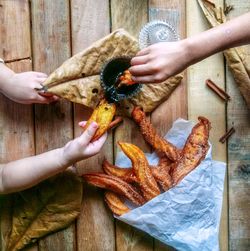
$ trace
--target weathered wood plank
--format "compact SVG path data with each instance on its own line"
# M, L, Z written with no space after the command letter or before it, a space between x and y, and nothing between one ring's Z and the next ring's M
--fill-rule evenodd
M71 55L70 40L70 23L69 2L64 0L54 1L42 0L31 1L32 27L32 37L33 59L34 70L49 73L65 61ZM35 122L36 152L37 154L57 147L61 147L73 137L72 108L71 104L66 101L60 101L60 102L46 106L47 105L36 105L35 110ZM75 226L73 224L64 231L60 231L45 238L39 242L39 250L68 250L66 251L75 250Z
M180 117L187 118L187 105L186 80L186 71L184 74L184 78L181 85L172 93L170 97L153 112L151 116L151 120L153 124L157 130L161 135L165 135L167 131L171 128L173 121ZM164 20L171 24L176 30L180 38L184 38L186 36L185 1L177 0L179 1L177 1L149 0L149 21L156 20ZM172 248L165 245L158 241L155 241L154 250L173 250Z
M4 163L22 158L29 156L34 155L35 150L34 145L34 130L32 106L30 105L24 105L18 104L10 100L1 94L0 101L0 155L1 163ZM11 214L12 210L11 195L7 195L2 197L1 203L0 218L0 229L1 233L0 250L5 250L6 241L8 235L11 230ZM31 70L32 66L30 60L26 60L17 62L13 63L7 65L16 72L21 72Z
M115 234L113 217L109 210L106 206L103 199L103 193L98 189L86 185L84 188L82 212L77 222L77 250L105 250L110 251L115 250ZM97 40L108 34L110 30L109 5L109 0L100 0L96 1L86 0L84 1L78 0L71 1L72 19L72 52L74 54L84 49ZM113 145L112 133L110 133L103 149L98 155L91 158L78 164L77 167L79 173L98 171L101 171L101 166L104 156L111 161L113 160ZM82 130L78 125L78 121L86 120L88 119L92 111L80 105L75 105L75 118L74 131L76 136L81 134Z
M2 58L6 60L10 60L17 59L26 58L31 56L30 51L31 51L30 38L30 25L29 4L29 0L10 1L0 0L0 50Z
M7 162L29 156L34 154L34 138L32 106L18 104L11 101L2 95L1 94L0 101L0 159L1 163ZM12 1L6 1L0 0L0 57L6 60L31 57L30 34L29 9L28 0L16 2ZM6 243L8 234L11 230L11 211L12 203L10 194L5 196L1 196L0 207L0 250L5 250ZM21 72L31 70L32 67L30 59L17 62L6 65L16 72Z
M148 10L147 1L141 0L125 0L121 1L117 0L111 0L111 17L112 31L118 28L124 28L134 36L138 37L141 27L147 22L148 18L147 12ZM134 250L132 251L141 250L153 250L153 239L146 234L126 224L116 220L116 233L117 249L118 251L127 250ZM142 149L146 151L150 150L144 141L137 127L134 122L128 119L125 119L122 125L117 128L114 135L115 138L114 143L115 155L118 151L116 142L120 140L133 143L137 145Z
M148 7L148 5L147 1L143 1L141 0L137 1L131 0L125 1L111 0L112 25L112 29L113 31L119 28L123 28L130 32L130 34L136 37L137 38L139 34L139 32L141 28L147 21L147 15L146 11Z
M217 54L206 59L188 68L188 109L189 119L196 121L198 116L201 115L206 117L211 121L212 127L210 136L210 140L213 146L213 158L222 161L226 161L226 146L220 143L219 142L219 138L224 134L226 126L225 107L225 103L218 98L213 92L205 86L205 81L208 77L211 79L222 88L225 88L224 61L222 54ZM203 31L209 28L208 23L198 5L197 1L187 1L187 35L190 36ZM220 230L220 244L221 250L228 250L228 224L227 201L227 182L225 182L223 207ZM219 5L223 6L223 1L219 0L214 2Z
M250 250L250 172L249 174L250 166L250 113L237 87L230 71L226 69L227 90L232 99L227 108L227 122L228 128L234 126L236 133L228 140L228 151L229 191L229 250L234 251L238 250L245 251ZM234 9L229 14L229 19L250 11L250 1L226 0L225 5L234 5ZM244 47L246 53L250 58L250 45Z

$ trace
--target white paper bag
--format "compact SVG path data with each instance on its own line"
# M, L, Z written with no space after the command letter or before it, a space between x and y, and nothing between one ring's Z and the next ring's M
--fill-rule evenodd
M155 238L168 245L172 246L178 250L189 251L212 251L219 250L219 227L222 204L225 172L226 164L222 162L212 160L211 155L212 148L210 144L210 148L204 161L194 170L190 173L175 187L151 200L142 206L134 209L118 218L118 219L146 232ZM165 137L167 139L177 147L182 148L187 138L191 131L194 124L188 121L179 118ZM116 159L116 165L122 167L130 167L132 162L121 152L119 152ZM154 165L158 163L158 156L154 153L146 155L150 164Z

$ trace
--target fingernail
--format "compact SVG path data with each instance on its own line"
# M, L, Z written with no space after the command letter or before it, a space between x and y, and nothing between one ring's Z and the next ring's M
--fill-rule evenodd
M77 124L80 126L86 126L84 125L88 122L84 121L82 121Z
M92 122L91 124L92 128L96 129L97 127L98 129L98 124L96 122Z

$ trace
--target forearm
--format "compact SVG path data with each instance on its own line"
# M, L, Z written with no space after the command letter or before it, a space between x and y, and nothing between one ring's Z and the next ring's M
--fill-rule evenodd
M209 56L226 49L250 43L250 31L249 27L250 21L250 12L243 15L225 23L216 27L196 35L189 38L185 40L189 54L190 61L189 64L195 63Z
M63 156L63 148L59 148L36 156L30 157L15 161L5 164L0 165L0 193L8 193L22 190L30 187L35 185L41 181L47 178L63 171L70 163L65 163Z

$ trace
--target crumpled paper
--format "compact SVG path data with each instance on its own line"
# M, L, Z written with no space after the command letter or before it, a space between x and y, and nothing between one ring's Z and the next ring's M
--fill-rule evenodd
M211 154L212 148L210 144L210 148L204 161L194 170L185 177L177 186L162 194L140 207L134 209L128 213L116 218L126 223L146 232L155 238L164 243L182 251L204 251L219 250L219 227L222 205L224 181L226 164L222 162L212 160ZM179 148L183 147L186 140L194 125L193 123L182 119L178 119L165 137L167 139ZM132 162L121 152L119 152L116 159L116 165L123 167L130 167ZM158 163L158 156L153 152L152 154L146 154L149 163L153 165Z

